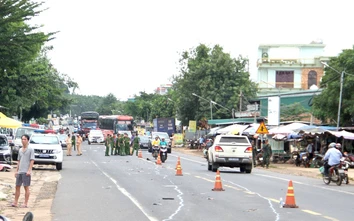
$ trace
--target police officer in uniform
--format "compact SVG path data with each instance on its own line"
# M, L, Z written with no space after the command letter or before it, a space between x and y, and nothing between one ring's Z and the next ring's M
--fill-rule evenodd
M140 140L139 136L136 135L134 138L133 143L133 147L131 156L132 155L133 155L135 149L136 153L136 156L138 156L138 153Z
M272 152L271 145L268 144L268 140L267 138L264 142L263 140L264 144L262 149L263 155L263 166L265 165L267 169L269 168L270 158L272 154Z
M105 156L109 156L109 152L110 140L110 134L108 134L105 141L105 148L106 146L105 152Z
M130 155L130 138L129 138L127 133L124 133L124 138L123 138L124 140L123 141L125 149L125 155Z
M125 152L124 137L124 136L122 133L119 140L120 150L120 154L121 156L125 156L126 155Z
M120 155L120 145L119 138L120 140L120 135L118 132L117 135L115 142L115 155Z
M111 155L114 155L114 152L116 147L115 142L116 138L116 134L115 133L111 139Z

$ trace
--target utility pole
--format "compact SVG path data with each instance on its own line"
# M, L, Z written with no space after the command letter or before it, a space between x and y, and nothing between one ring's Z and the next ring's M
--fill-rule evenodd
M242 105L242 91L240 88L240 105L239 109L240 113L240 117L241 117Z
M255 105L254 109L255 107L254 114L254 123L257 123L256 116L257 108L257 104L255 101Z

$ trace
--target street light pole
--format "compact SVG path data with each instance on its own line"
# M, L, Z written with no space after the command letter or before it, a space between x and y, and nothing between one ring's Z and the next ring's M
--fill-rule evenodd
M338 107L337 122L336 130L339 131L340 120L341 110L342 99L343 87L344 75L345 71L340 72L327 64L326 62L322 62L321 60L321 62L324 66L328 67L337 73L341 75L340 82L340 90L339 103Z

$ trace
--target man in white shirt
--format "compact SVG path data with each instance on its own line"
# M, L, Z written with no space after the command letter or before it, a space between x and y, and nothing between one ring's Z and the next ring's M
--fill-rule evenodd
M340 163L340 159L342 158L342 154L339 150L335 148L336 144L334 143L330 143L328 147L329 148L325 155L323 159L324 161L328 160L329 161L324 164L324 172L326 176L328 176L328 172L329 168Z

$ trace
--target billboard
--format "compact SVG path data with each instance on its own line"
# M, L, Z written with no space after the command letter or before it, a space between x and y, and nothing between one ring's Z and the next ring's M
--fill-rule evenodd
M278 127L280 120L280 97L278 96L274 97L268 97L268 125L277 125Z

